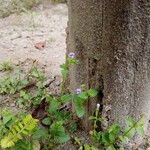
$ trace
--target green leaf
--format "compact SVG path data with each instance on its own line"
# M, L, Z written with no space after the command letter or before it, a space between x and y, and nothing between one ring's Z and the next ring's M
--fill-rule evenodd
M93 116L91 116L90 115L89 120L97 120L97 117Z
M85 99L84 100L88 99L88 96L87 92L82 92L77 96L80 97L81 99Z
M54 98L52 96L48 95L46 97L46 101L49 102L51 102Z
M68 134L64 133L65 134L62 134L58 137L57 137L56 141L57 139L58 143L64 143L70 140L70 138Z
M42 120L42 122L45 126L46 125L51 125L51 121L49 117L45 118Z
M129 140L129 138L124 136L119 136L119 138L123 144L127 144Z
M53 113L56 112L60 105L60 103L57 99L53 99L50 103L50 105L48 111L49 113Z
M15 122L15 123L6 135L0 140L0 144L2 148L6 148L13 147L15 144L17 142L22 139L23 139L24 136L30 135L37 126L37 124L38 120L34 119L30 114L28 115L27 115L19 122Z
M69 71L66 69L61 69L61 73L64 78L66 78L68 74Z
M102 142L104 145L108 145L110 141L109 138L109 133L105 132L107 133L102 133Z
M116 150L114 146L112 145L111 145L107 148L105 149L107 150Z
M135 126L135 128L142 127L144 128L144 118L143 117L139 119Z
M26 92L22 90L21 92L20 90L20 97L23 97L26 93Z
M136 128L137 133L142 136L144 135L144 127L140 126Z
M47 139L48 137L48 130L44 128L38 128L34 133L32 137L34 137L32 138L38 140L41 139Z
M72 95L71 94L68 94L61 96L61 101L64 103L68 102L72 100Z
M98 148L97 148L93 146L92 145L91 150L98 150Z
M126 137L131 138L135 135L136 131L135 128L130 127L133 129L127 129L130 130L126 135Z
M66 63L65 63L61 65L60 66L61 69L66 69L67 71L67 67L68 68Z
M33 150L33 146L32 141L23 140L19 140L15 145L15 146L10 149L12 150Z
M12 121L12 117L14 117L10 114L11 115L3 116L3 123L5 124L9 122L11 119Z
M60 121L53 123L50 128L50 132L52 137L59 143L63 143L67 142L70 138L68 134L66 134L65 129L63 126L63 123Z
M77 59L73 58L68 58L67 61L69 65L79 64L79 61Z
M114 143L116 138L116 135L112 133L109 134L109 139L111 143Z
M83 117L83 116L85 113L85 108L84 104L79 101L75 101L74 104L76 113L79 118Z
M120 130L120 126L119 125L114 123L114 124L110 126L108 130L110 134L110 132L112 132L118 134L118 133Z
M135 120L133 118L129 117L128 117L126 121L128 127L130 127L134 126L135 122Z
M28 80L24 79L25 80L21 80L21 84L24 85L26 85L30 82Z
M99 92L94 89L89 89L87 92L90 97L94 97L97 96L98 93Z
M84 150L91 150L91 147L87 144L84 145Z

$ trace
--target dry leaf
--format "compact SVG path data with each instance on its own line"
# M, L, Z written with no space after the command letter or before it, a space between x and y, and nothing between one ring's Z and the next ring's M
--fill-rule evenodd
M46 41L42 42L39 42L34 45L35 48L41 50L45 48L46 46Z

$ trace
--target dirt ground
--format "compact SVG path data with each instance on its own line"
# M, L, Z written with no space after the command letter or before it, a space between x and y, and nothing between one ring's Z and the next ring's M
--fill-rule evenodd
M24 62L30 60L37 60L39 64L43 67L45 71L48 76L53 76L60 75L60 71L59 66L64 62L65 56L66 42L65 44L66 36L65 29L67 25L67 8L66 4L53 4L49 2L44 1L43 3L37 6L30 11L19 14L13 14L8 17L0 19L0 62L9 60L16 64ZM44 43L44 48L40 49L35 48L35 44L40 43Z
M9 61L16 65L21 66L21 69L26 72L31 68L33 61L37 60L36 61L39 67L45 72L48 82L53 82L49 86L50 92L56 94L60 92L60 84L61 80L60 71L60 65L65 62L66 40L66 31L65 31L67 24L68 17L67 16L67 8L66 4L53 4L45 0L39 5L35 7L30 11L19 14L13 14L8 17L0 19L0 63L7 61ZM16 111L16 105L13 99L0 95L0 110L3 107L8 107ZM0 72L0 77L6 75L2 72ZM41 49L41 42L43 47Z

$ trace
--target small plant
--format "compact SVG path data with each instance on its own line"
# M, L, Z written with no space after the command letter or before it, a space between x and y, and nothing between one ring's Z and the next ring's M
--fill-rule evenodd
M75 144L79 146L79 149L77 150L99 150L94 146L90 146L92 145L86 144L82 145L81 141L82 140L76 137L73 139L75 140Z
M89 90L78 88L77 88L75 92L75 94L71 94L70 97L72 97L72 103L75 109L75 111L77 115L79 118L83 117L83 116L85 113L85 104L90 97L94 97L96 96L98 92L94 89L89 89Z
M55 96L51 95L47 88L46 83L46 78L44 74L41 70L34 66L33 65L31 69L26 75L22 75L20 71L12 77L11 76L5 77L0 80L0 95L17 95L17 103L25 108L32 109L32 117L29 113L28 115L18 113L18 115L13 114L8 111L4 111L1 113L0 128L0 146L9 150L34 150L35 142L38 146L38 149L46 150L55 149L56 144L61 144L65 143L72 138L71 134L76 131L78 125L78 121L84 116L86 112L85 105L90 98L97 97L98 91L92 88L87 89L85 85L82 85L76 88L74 92L68 92L64 94L63 92L59 95ZM96 110L94 116L91 116L89 119L93 121L93 128L90 134L93 141L93 145L87 144L82 144L80 140L75 137L74 139L80 150L96 150L100 149L109 150L124 150L126 144L134 135L138 133L142 135L144 133L143 126L143 117L137 121L132 118L127 118L127 127L123 130L120 125L116 123L114 123L106 129L101 131L99 128L99 124L106 120L100 116L100 104L97 104ZM75 53L69 53L66 59L66 61L61 67L61 71L63 78L63 85L68 75L70 66L78 64L79 62L76 58ZM34 86L34 92L30 91L29 87L30 85ZM37 122L40 123L39 127ZM33 118L38 118L39 120L35 119Z
M0 64L0 71L12 71L13 70L13 66L11 62L10 61L6 61Z
M96 143L96 145L103 146L105 150L124 150L125 146L132 137L137 133L141 135L145 134L144 133L144 127L143 117L137 121L130 117L128 118L126 122L127 122L127 127L123 130L122 130L120 125L115 123L108 127L106 130L102 131L98 131L97 124L98 122L102 122L104 118L100 118L99 115L99 109L100 105L98 103L97 106L95 116L92 116L91 115L90 120L93 120L94 124L94 129L89 133L91 134L93 138Z
M20 95L18 99L17 100L17 104L20 106L24 106L26 108L30 108L30 107L32 103L32 95L28 92L24 90L21 90L20 93Z
M0 17L6 17L13 13L18 13L23 12L27 10L32 8L34 6L39 3L39 0L20 0L22 1L18 0L12 0L10 1L0 0Z
M12 76L5 77L1 79L0 80L0 94L14 94L24 88L29 83L27 79L22 79L20 78L20 74L15 75L17 76L11 77Z
M69 71L69 67L72 65L75 65L79 63L79 62L75 57L75 53L71 52L72 53L69 53L66 59L66 62L60 66L62 75L64 80L66 79Z
M34 129L37 127L37 122L39 122L30 115L31 114L27 115L20 115L19 117L8 111L3 111L2 116L0 122L0 147L2 148L6 148L15 147L15 146L18 141L22 141L23 138L24 140L32 134Z

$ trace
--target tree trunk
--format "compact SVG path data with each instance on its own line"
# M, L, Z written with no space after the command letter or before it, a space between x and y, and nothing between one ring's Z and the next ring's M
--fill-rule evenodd
M69 0L68 4L69 8L69 23L67 43L68 45L68 52L75 52L80 62L80 64L74 67L70 68L70 88L72 92L82 84L86 84L87 88L93 87L99 89L99 94L96 99L96 101L89 100L87 107L87 113L84 122L84 128L89 128L88 116L94 112L97 102L101 104L102 114L108 118L108 124L114 121L118 121L123 127L125 124L125 118L128 116L139 118L141 114L145 114L145 128L146 130L150 119L150 41L149 14L150 6L148 0L76 0Z

